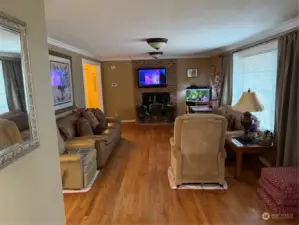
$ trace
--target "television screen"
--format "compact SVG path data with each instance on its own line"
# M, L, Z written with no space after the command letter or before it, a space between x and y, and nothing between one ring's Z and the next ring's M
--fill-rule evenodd
M139 69L138 72L138 86L141 87L166 87L167 85L167 76L166 69L164 68L157 68L153 69Z
M186 102L204 103L209 103L210 99L210 89L208 88L198 88L194 89L186 89Z

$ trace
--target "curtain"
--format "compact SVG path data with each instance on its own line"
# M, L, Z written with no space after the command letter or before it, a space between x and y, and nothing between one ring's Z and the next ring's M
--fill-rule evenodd
M7 102L9 110L11 111L20 110L24 112L26 111L26 106L25 93L23 79L21 63L21 60L1 60L2 62L3 75L6 93Z
M230 52L230 54L224 55L222 58L222 64L221 79L220 98L220 105L231 105L232 103L233 76L233 56Z
M276 104L275 127L277 146L277 166L298 166L299 136L299 78L298 80L299 72L299 31L296 31L281 37L279 40L278 55L278 66L276 94Z

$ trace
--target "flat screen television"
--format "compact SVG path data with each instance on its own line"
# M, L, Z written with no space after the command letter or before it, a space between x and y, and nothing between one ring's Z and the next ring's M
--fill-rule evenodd
M153 68L147 69L141 68L143 69L138 69L138 87L140 88L159 87L166 87L167 85L167 73L166 68Z
M207 104L210 102L211 93L211 89L209 88L189 88L191 89L186 89L186 102L200 103Z

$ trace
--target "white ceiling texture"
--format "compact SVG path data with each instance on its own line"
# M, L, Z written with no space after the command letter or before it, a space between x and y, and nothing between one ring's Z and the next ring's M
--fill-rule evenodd
M168 38L169 42L163 49L165 57L190 57L205 56L209 52L238 43L272 29L288 21L298 18L298 0L149 0L45 0L46 20L49 37L88 52L99 59L122 58L138 58L146 56L146 52L153 51L143 40L147 38L158 37Z

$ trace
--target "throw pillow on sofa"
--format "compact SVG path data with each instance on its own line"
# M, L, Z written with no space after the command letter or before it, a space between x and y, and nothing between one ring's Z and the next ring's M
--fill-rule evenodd
M228 114L225 114L224 117L226 117L227 121L228 121L227 126L227 131L233 131L235 128L235 119L232 115Z
M82 117L78 119L77 124L77 132L79 136L85 136L94 135L93 132L93 130L89 122L86 118Z
M101 135L105 129L104 130L100 124L99 124L94 131L94 134L97 135Z
M87 109L83 112L82 113L83 117L87 119L92 128L93 132L99 124L99 122L91 110L92 109Z
M93 109L92 110L92 111L94 115L97 119L102 129L107 129L108 126L107 119L104 114L100 109L95 108Z

